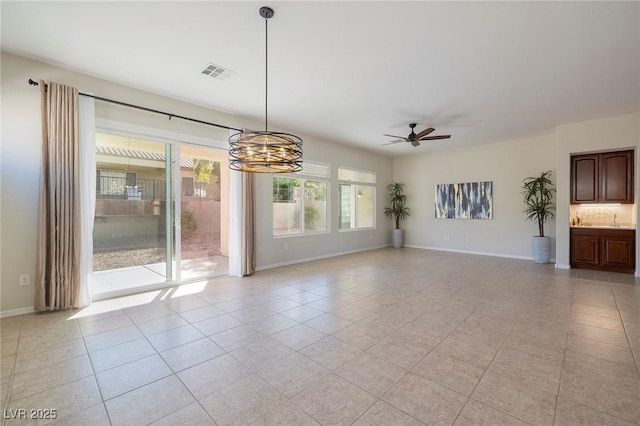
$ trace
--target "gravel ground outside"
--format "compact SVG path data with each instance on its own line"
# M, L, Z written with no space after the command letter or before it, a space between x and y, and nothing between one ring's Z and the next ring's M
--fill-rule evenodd
M165 261L165 239L151 238L135 238L124 240L94 242L94 271L99 271L157 263ZM207 237L199 236L182 242L182 260L203 258L221 254L220 249L220 238L212 235Z

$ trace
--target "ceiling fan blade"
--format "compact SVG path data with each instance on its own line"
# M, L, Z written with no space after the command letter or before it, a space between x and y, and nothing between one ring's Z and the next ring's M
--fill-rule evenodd
M423 137L428 135L431 133L432 133L435 129L431 127L419 132L416 136L416 138L419 139L423 138Z
M425 137L420 139L421 141L434 140L443 139L447 139L451 137L451 135L442 135L438 136L433 136Z
M398 138L398 139L402 139L406 141L406 138L401 136L392 135L388 134L384 134L384 136Z
M411 145L414 147L416 147L420 146L420 142L417 140L413 140L415 141L411 141Z
M396 139L398 140L391 141L387 143L381 144L381 146L390 145L400 143L407 142L406 140L402 139Z

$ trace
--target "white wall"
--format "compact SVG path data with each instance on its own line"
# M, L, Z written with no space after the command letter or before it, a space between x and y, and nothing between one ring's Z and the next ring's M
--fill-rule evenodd
M569 238L570 204L570 158L572 154L605 151L612 151L630 149L635 149L634 169L635 177L635 215L640 198L640 174L637 170L640 166L640 113L630 114L558 126L557 130L558 194L558 218L556 226L556 233L558 238L556 263L558 267L568 268L570 264ZM636 277L640 269L640 239L636 236Z
M8 54L3 52L1 58L1 107L2 115L0 177L0 230L2 239L0 246L0 311L4 314L16 313L33 305L34 285L18 286L19 274L28 273L34 278L39 175L41 170L40 101L38 88L28 85L28 78L64 83L96 95L233 127L261 128L262 124L242 118L183 102ZM320 236L290 238L288 251L282 250L282 240L271 237L271 178L265 175L258 178L258 228L257 243L262 251L258 256L258 267L273 265L336 253L365 249L388 244L389 223L381 218L384 201L382 190L391 180L392 160L386 157L335 144L299 133L304 140L304 159L332 164L335 173L338 164L375 171L378 176L378 227L374 232L332 233ZM123 122L183 135L213 147L226 148L229 131L174 119L104 103L96 102L96 114L103 121ZM337 218L337 190L332 187L332 217Z
M556 144L555 135L541 136L463 148L429 152L407 157L396 158L393 165L394 179L405 183L412 215L401 225L405 230L406 244L410 246L498 255L512 257L531 258L531 237L537 234L537 223L526 221L522 212L524 206L520 195L522 180L548 170L552 170L552 180L556 181ZM435 219L434 204L435 184L471 182L476 181L493 181L493 220ZM553 248L555 236L555 221L549 221L545 226L545 235L551 236Z

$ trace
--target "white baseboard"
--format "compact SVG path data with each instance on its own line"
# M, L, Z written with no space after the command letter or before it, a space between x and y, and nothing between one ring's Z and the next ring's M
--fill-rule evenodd
M533 258L529 256L524 256L508 254L485 252L475 251L455 249L444 248L440 247L424 246L410 245L405 245L404 247L430 250L439 251L452 252L466 254L470 254L488 256L498 257L505 258L510 258L524 260L533 260ZM555 262L555 259L550 259L551 262Z
M26 307L15 309L4 311L0 311L0 318L4 318L21 315L26 314L35 313L33 305L28 307Z
M555 266L556 269L564 269L566 270L571 269L571 265L567 264L560 264L556 263Z
M356 253L374 250L389 247L392 245L390 243L385 245L371 247L360 249L329 254L294 260L256 267L256 271L271 269L279 267L302 263L312 261Z
M636 271L634 275L636 276L634 277L640 278L640 271Z

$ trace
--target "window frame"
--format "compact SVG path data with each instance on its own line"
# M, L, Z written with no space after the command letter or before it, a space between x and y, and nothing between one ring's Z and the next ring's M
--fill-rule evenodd
M282 238L310 236L327 234L331 233L331 186L332 180L331 176L332 170L331 164L318 162L306 161L303 164L303 170L299 172L280 174L274 175L272 179L272 207L274 202L273 197L273 179L278 178L283 178L298 179L300 182L300 191L302 203L299 215L300 232L292 233L276 234L274 228L274 219L272 216L272 237L276 239ZM326 184L325 203L325 209L326 229L319 231L307 231L305 228L305 208L304 204L305 196L305 184L307 181L322 182ZM326 168L326 175L323 176L305 173L305 166L313 165Z
M377 188L377 176L375 171L359 169L345 166L337 166L338 176L338 232L368 231L377 229L377 214L376 210ZM342 203L341 194L341 188L344 184L352 187L357 191L357 187L365 186L373 188L372 193L372 226L362 227L358 227L358 209L359 209L357 196L353 198L354 202L353 215L355 219L355 227L351 227L344 229L340 228L341 219L340 219ZM345 170L351 172L355 172L356 180L340 179L340 170ZM369 174L372 178L373 182L365 182L357 180L358 173Z

